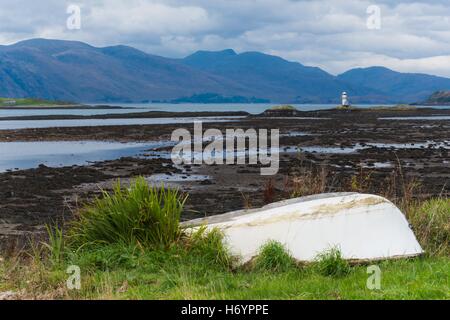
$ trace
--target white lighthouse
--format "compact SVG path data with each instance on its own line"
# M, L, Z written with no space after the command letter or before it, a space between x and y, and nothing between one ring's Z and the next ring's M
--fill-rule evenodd
M342 107L349 107L350 105L348 98L348 96L346 92L343 92L342 95Z

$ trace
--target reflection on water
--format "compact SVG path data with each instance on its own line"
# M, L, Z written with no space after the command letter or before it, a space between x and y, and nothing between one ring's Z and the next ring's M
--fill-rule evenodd
M394 165L390 162L375 162L373 163L369 163L364 165L363 167L366 168L380 168L378 169L385 168L392 168Z
M137 143L103 142L91 141L59 141L57 142L0 142L0 172L11 170L34 168L42 164L51 167L59 167L77 165L85 165L90 162L118 159L127 156L136 156L149 149L158 148L168 144L161 142Z
M314 134L312 134L307 132L299 131L289 131L291 132L281 134L278 136L283 137L293 137L310 136Z
M147 178L145 179L149 182L153 184L159 184L162 182L184 182L203 181L208 180L211 178L207 175L203 175L193 174L183 173L185 174L154 174Z
M349 147L330 147L310 146L302 147L294 149L289 152L301 151L311 153L320 153L341 154L348 154L353 153L367 148L369 147L363 146L360 144L356 144L355 146Z

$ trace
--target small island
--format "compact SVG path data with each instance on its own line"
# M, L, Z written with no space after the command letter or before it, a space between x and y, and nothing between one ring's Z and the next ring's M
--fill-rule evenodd
M74 103L69 102L52 100L48 100L36 98L0 98L0 106L3 107L21 107L25 106L30 107L55 106L75 105L74 104Z
M0 110L5 110L20 109L24 110L43 109L50 109L54 110L59 109L124 109L125 107L105 105L88 105L80 103L66 101L52 100L43 99L37 98L8 98L0 97Z
M224 96L219 94L213 93L206 93L202 94L195 94L189 97L183 97L169 101L169 103L199 103L203 104L214 103L270 103L270 100L255 97L233 96Z
M64 101L50 100L35 98L0 98L0 109L24 109L45 108L78 107L82 105L76 103Z

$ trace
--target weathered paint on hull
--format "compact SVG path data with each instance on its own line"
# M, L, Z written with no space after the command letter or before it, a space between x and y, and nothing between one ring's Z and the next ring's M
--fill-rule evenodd
M403 213L391 202L379 196L353 193L334 193L293 199L272 204L259 209L246 210L233 212L207 218L189 221L184 224L194 227L201 225L207 225L208 229L218 228L224 232L226 242L232 254L241 256L244 262L248 261L256 255L261 247L270 240L278 241L284 244L294 258L300 261L313 261L318 254L332 247L338 247L346 260L363 260L367 261L420 255L423 251L416 239Z

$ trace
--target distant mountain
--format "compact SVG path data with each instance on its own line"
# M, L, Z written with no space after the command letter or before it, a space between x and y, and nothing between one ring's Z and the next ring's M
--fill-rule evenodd
M247 89L228 80L197 70L171 59L147 54L131 47L121 46L102 48L96 48L79 42L36 39L18 43L14 45L0 47L0 96L9 97L35 97L58 100L92 102L139 101L157 99L171 99L183 96L189 96L202 91L213 92L226 95L233 94L245 95Z
M373 90L395 102L400 103L408 103L425 100L431 93L440 90L450 90L450 78L441 77L424 74L410 73L401 73L382 67L372 67L368 68L360 68L350 70L338 76L340 80L353 85L360 85L366 88Z
M428 105L450 105L450 91L438 91L434 93L428 98L428 99L422 102L421 103L421 104Z
M450 79L421 74L406 74L379 67L351 70L336 77L319 68L306 66L296 62L290 62L278 57L257 52L247 52L238 54L231 49L215 52L199 51L183 59L173 59L152 55L127 46L117 46L102 48L97 48L81 42L38 39L32 39L9 46L0 46L0 96L15 98L33 97L38 98L82 102L128 102L161 101L226 102L243 101L256 102L269 101L281 103L338 103L341 91L348 91L352 103L407 103L423 100L437 90L450 90Z
M249 52L237 54L231 49L218 52L199 51L183 59L183 63L191 67L231 80L255 91L255 95L279 102L338 102L340 94L345 90L351 90L355 94L369 93L365 90L361 90L358 86L350 85L343 83L330 74L316 67L308 67L296 62L290 62L278 57L256 52Z

